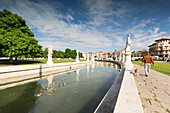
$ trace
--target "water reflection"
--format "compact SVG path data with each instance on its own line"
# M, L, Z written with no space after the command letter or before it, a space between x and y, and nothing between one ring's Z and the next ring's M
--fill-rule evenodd
M89 70L90 66L88 64L87 66L87 71L86 75L88 76L89 74Z
M115 69L117 65L113 65L112 63L96 62L91 65L87 65L87 67L82 69L76 69L75 72L65 73L61 75L51 75L47 77L43 77L43 78L33 82L26 83L27 81L24 82L27 84L24 84L17 86L5 89L6 90L0 90L0 113L39 113L43 112L48 113L48 112L55 113L57 112L62 113L89 113L94 112L94 111L100 102L103 97L106 93L112 84L118 73L116 69ZM61 83L62 87L58 85L60 85ZM42 94L40 95L37 94Z
M47 87L44 89L47 90L47 93L48 95L51 95L51 93L55 92L55 85L53 84L53 80L55 75L51 75L47 77L48 84ZM41 93L40 94L41 94ZM41 96L41 95L40 95Z
M51 85L53 81L54 75L51 75L47 77L48 83L48 87L50 87L50 85Z
M95 71L94 70L95 64L94 62L91 66L91 72Z
M80 82L79 81L79 77L80 73L79 75L80 69L77 69L76 72L76 83Z
M28 113L30 110L35 104L38 98L34 95L37 94L41 92L42 91L42 87L41 84L40 84L36 82L32 82L34 83L30 83L23 85L19 85L21 86L14 87L4 90L0 91L0 98L1 96L0 103L0 113Z

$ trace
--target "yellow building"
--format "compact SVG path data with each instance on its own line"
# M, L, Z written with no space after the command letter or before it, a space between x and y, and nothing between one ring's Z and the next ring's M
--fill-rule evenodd
M148 46L149 48L149 52L151 56L167 57L170 57L170 39L168 38L161 38L154 41L157 43L154 43Z

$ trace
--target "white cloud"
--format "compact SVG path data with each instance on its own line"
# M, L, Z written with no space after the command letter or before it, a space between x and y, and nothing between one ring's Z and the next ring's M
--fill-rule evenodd
M157 28L154 28L154 33L159 33L157 32L161 29Z
M92 30L87 28L86 25L82 24L78 24L70 23L70 22L74 20L74 18L69 14L63 15L59 10L55 10L57 6L59 9L61 7L57 5L54 7L49 4L46 2L37 2L39 3L28 1L30 0L19 1L21 0L16 0L16 4L17 8L11 6L11 9L26 19L27 22L31 28L35 28L40 35L42 37L37 37L40 41L39 43L44 47L48 47L51 42L55 49L60 48L72 47L77 48L95 47L96 48L100 47L104 48L107 47L111 47L112 40L109 39L96 30ZM67 20L69 23L68 23L63 20Z
M70 15L68 15L64 18L69 22L70 22L75 19Z
M155 19L150 18L141 20L141 18L137 17L133 18L131 14L139 11L141 9L134 7L130 2L120 1L122 2L117 2L110 0L86 0L81 3L85 3L83 7L86 12L82 11L86 18L85 20L81 20L75 16L71 8L67 12L62 13L62 9L65 8L63 4L54 0L52 3L43 1L39 1L35 2L28 0L4 0L0 3L8 4L8 8L14 12L20 15L24 18L31 29L34 29L35 33L37 33L36 37L39 41L39 43L44 47L48 47L51 43L55 49L62 48L67 48L67 47L76 49L80 48L85 51L88 48L102 48L100 49L110 48L113 50L118 48L123 49L125 46L125 39L128 33L132 35L132 49L140 49L147 48L148 45L154 42L155 39L163 37L168 35L167 32L163 31L159 25L159 23L155 24L156 17ZM170 22L170 17L166 20ZM76 13L80 13L78 10ZM74 24L78 22L80 24Z
M88 24L96 26L100 26L104 24L109 24L113 26L119 26L121 25L118 21L117 22L115 18L124 19L127 17L129 17L130 13L132 13L133 8L128 6L130 6L130 4L126 2L115 2L111 0L85 0L86 9L88 10L88 15L90 19L90 22Z

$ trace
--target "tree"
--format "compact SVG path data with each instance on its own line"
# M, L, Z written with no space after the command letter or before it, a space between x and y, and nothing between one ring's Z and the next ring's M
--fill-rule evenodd
M76 58L77 54L77 51L76 50L72 50L71 57L72 58Z
M58 52L57 58L64 58L65 54L65 52L59 51Z
M54 58L57 58L58 51L54 50L53 51L52 57Z
M47 58L48 52L48 48L44 48L46 49L43 51L43 57L46 58Z
M72 51L70 50L72 49L66 48L65 51L65 58L71 58Z
M82 53L80 51L79 54L79 58L84 58Z
M38 44L38 42L34 37L34 33L32 33L28 26L26 24L25 20L21 19L23 18L17 15L18 14L13 14L9 11L7 9L3 9L3 11L0 11L0 48L0 56L3 56L10 57L11 63L13 58L14 57L18 57L22 56L29 57L38 57L42 56L42 46Z

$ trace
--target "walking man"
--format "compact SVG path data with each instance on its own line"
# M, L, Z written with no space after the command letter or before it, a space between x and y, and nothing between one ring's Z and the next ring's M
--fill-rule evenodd
M151 64L152 61L154 67L154 61L152 57L152 56L149 55L149 53L148 51L144 57L143 56L142 62L144 62L144 66L145 74L146 77L149 75Z

